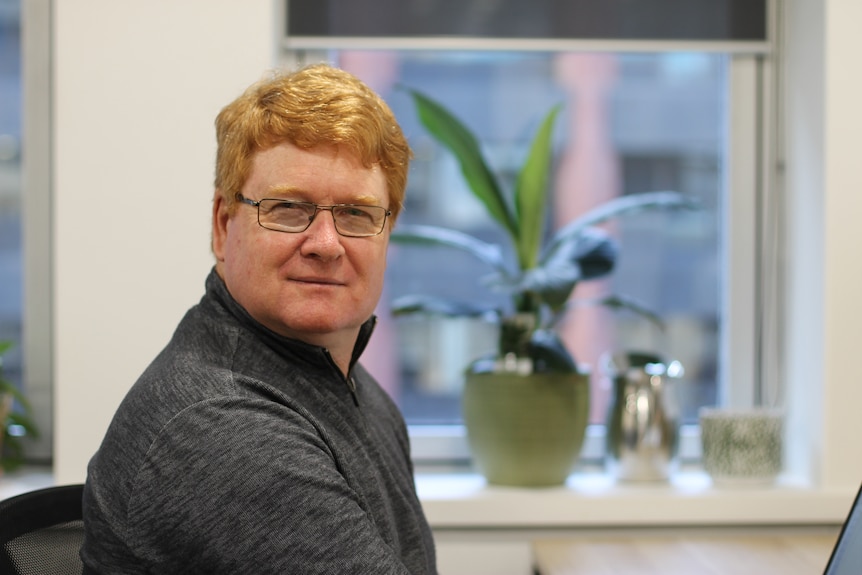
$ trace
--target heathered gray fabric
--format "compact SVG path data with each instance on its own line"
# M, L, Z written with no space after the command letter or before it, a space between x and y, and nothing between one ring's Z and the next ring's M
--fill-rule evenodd
M356 386L356 403L348 384L324 349L279 337L252 320L230 295L214 271L208 278L206 295L182 320L169 344L137 381L117 411L101 447L90 462L84 498L86 537L82 551L87 573L114 574L271 574L436 574L433 539L416 495L405 424L395 404L357 361L373 328L373 320L364 326L355 350L351 374Z

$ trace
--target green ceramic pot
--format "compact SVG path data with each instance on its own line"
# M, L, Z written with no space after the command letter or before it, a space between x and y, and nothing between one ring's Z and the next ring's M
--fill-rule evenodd
M565 482L579 456L582 447L589 414L589 376L577 373L544 373L525 375L514 373L467 373L463 396L463 413L470 447L476 465L490 484L531 487L561 485Z

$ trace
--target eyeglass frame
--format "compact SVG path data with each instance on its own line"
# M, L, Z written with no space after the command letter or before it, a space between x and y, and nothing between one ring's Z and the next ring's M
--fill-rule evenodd
M392 214L391 210L381 206L361 204L353 204L345 203L329 205L322 205L307 201L286 199L282 198L263 198L257 201L247 198L239 192L235 196L236 201L257 208L257 222L260 227L267 230L285 233L302 233L308 229L320 211L329 211L333 218L334 227L337 233L344 237L351 237L355 238L368 237L374 237L381 234L385 230L387 220ZM266 201L274 201L287 203L302 204L313 206L315 209L309 218L307 225L303 228L298 230L289 230L265 226L261 221L260 216L260 207L261 203ZM339 228L333 209L341 207L375 208L384 209L384 216L379 229L376 233L359 235L343 233Z

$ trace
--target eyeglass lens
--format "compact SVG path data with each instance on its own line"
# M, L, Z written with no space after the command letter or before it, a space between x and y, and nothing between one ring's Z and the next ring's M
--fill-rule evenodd
M327 210L332 212L336 229L341 235L364 236L375 235L381 233L387 214L385 208L378 206L348 205L339 205L328 207L319 207L312 203L271 199L262 199L259 205L259 221L262 226L273 229L291 232L301 232L308 228L316 213L320 210Z

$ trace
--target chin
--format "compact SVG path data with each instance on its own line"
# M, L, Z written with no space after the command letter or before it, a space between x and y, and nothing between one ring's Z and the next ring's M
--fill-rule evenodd
M330 314L330 317L315 319L309 319L289 321L285 320L281 325L285 326L279 332L301 340L303 334L315 336L323 336L334 333L352 329L358 329L362 322L346 324L342 321L334 322Z

